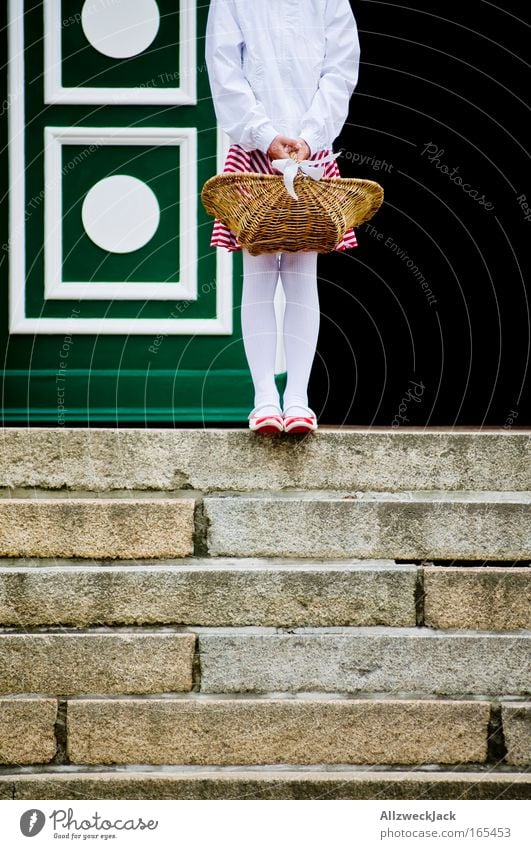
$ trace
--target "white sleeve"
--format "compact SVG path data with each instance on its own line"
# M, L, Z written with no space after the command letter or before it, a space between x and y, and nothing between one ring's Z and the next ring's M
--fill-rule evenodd
M317 91L308 110L301 119L299 136L307 142L312 153L329 145L337 138L348 116L349 101L358 80L360 48L356 22L348 0L327 0L326 9L326 41L325 56Z
M258 102L242 69L242 46L245 41L235 13L233 0L211 0L207 22L205 46L205 57L216 116L219 124L235 143L239 144L246 150L258 149L266 153L271 143L278 133L268 117L261 103Z

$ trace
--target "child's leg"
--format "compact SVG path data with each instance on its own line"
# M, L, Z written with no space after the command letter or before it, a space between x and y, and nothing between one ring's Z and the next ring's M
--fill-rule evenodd
M264 254L253 256L243 248L243 266L244 274L241 311L242 332L245 351L252 377L255 391L254 406L271 405L278 408L281 404L274 376L276 355L277 329L274 305L274 295L278 280L279 270L278 254ZM263 415L275 411L265 409Z
M289 411L293 415L303 415L305 410L299 408L308 406L307 388L317 345L320 317L317 283L317 253L313 252L281 253L280 266L280 274L286 298L284 321L284 344L286 361L287 381L282 408L295 407Z

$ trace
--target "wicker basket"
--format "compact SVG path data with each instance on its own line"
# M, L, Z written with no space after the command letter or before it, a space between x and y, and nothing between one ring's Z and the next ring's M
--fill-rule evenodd
M372 218L383 202L383 189L377 182L361 179L336 177L317 180L300 174L295 178L296 200L289 195L282 176L242 172L219 174L206 181L201 194L203 204L207 212L221 221L234 233L239 243L253 255L275 252L313 251L324 253L332 251L348 229L362 224Z

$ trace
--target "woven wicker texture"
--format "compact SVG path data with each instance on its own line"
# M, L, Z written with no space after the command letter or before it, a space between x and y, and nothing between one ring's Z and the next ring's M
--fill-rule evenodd
M301 174L295 178L295 190L299 200L293 199L288 193L282 176L239 172L221 174L206 180L200 197L207 212L221 221L234 233L239 243L253 255L275 252L315 251L321 253L331 252L349 228L361 225L373 217L383 202L383 188L375 181L339 177L317 180Z

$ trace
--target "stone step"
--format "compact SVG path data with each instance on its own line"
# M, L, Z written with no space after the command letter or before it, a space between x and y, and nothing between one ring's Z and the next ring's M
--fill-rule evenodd
M292 629L287 633L277 633L275 629L257 628L196 629L201 667L201 691L205 693L337 692L346 693L407 693L450 696L479 695L501 696L506 695L523 696L531 693L531 632L442 631L425 628L390 628L375 626L346 628Z
M116 626L127 625L269 626L282 628L371 625L410 626L421 623L437 629L511 630L531 628L531 566L485 566L479 567L416 565L385 560L320 561L316 560L187 557L178 560L101 562L48 559L3 559L0 568L0 625L26 628L61 625L79 628L102 625Z
M369 492L293 491L206 495L200 505L201 493L187 491L150 493L117 491L107 493L0 490L0 557L160 558L190 556L195 549L205 549L212 556L247 557L442 559L459 558L522 560L531 556L531 492L460 492L430 491L391 493Z
M321 428L309 438L285 434L264 439L244 429L156 429L52 428L3 428L0 439L0 487L70 488L79 490L140 489L252 490L257 489L340 489L368 491L424 490L531 490L530 432L513 428L476 429L437 428L420 430L412 428Z
M69 633L63 631L25 634L0 633L0 656L4 660L0 666L0 693L7 694L20 693L53 695L147 693L175 692L191 690L195 637L194 633L177 633L172 630L143 631L143 629L107 632Z
M324 558L356 557L410 559L481 559L522 560L531 556L531 492L425 491L395 493L365 492L352 493L321 491L264 492L206 495L203 506L208 528L207 543L209 553L214 556L259 557L282 556Z
M9 490L2 489L0 493L0 557L71 557L104 558L171 557L193 554L194 516L196 500L189 492L149 493L114 492L102 494L86 492Z
M17 765L48 763L55 757L57 747L55 729L58 711L58 700L29 697L12 697L10 698L0 698L0 764Z
M483 769L423 770L417 766L406 770L347 767L258 767L254 768L214 767L141 767L96 769L64 767L48 768L33 774L22 774L19 770L0 776L0 798L21 800L108 799L192 799L264 799L378 799L382 800L505 799L529 800L531 792L531 772L501 771L489 765Z
M335 765L480 764L496 759L497 767L531 767L531 702L503 700L499 709L497 702L475 699L349 698L339 695L304 694L296 696L211 696L194 692L169 696L72 698L61 705L56 699L27 696L0 698L0 763L4 768L55 763L101 767L109 764L182 765ZM504 753L488 751L494 724L498 724L506 748Z
M52 630L21 633L9 628L0 632L0 694L39 694L48 696L181 693L200 688L203 694L323 692L327 693L465 696L525 696L531 692L531 631L504 632L450 631L423 628L371 626L276 629L264 627L209 628L200 626L168 627L96 628L86 631Z
M17 560L0 561L0 625L22 628L50 625L63 625L81 628L94 625L176 624L209 626L256 625L281 627L343 625L416 625L415 592L418 567L388 560L336 562L236 559L186 558L176 561L122 562L118 564L96 564L92 562Z
M507 747L507 762L522 767L531 767L531 702L502 705L501 713L503 726L505 743Z
M439 629L459 629L504 630L531 629L531 567L508 566L468 567L464 568L457 565L452 567L424 566L422 570L424 601L424 624Z
M212 699L194 695L179 699L73 699L67 705L67 755L71 763L81 765L134 764L246 765L265 764L447 764L482 763L486 761L490 706L486 701L369 700L312 698L276 698Z

